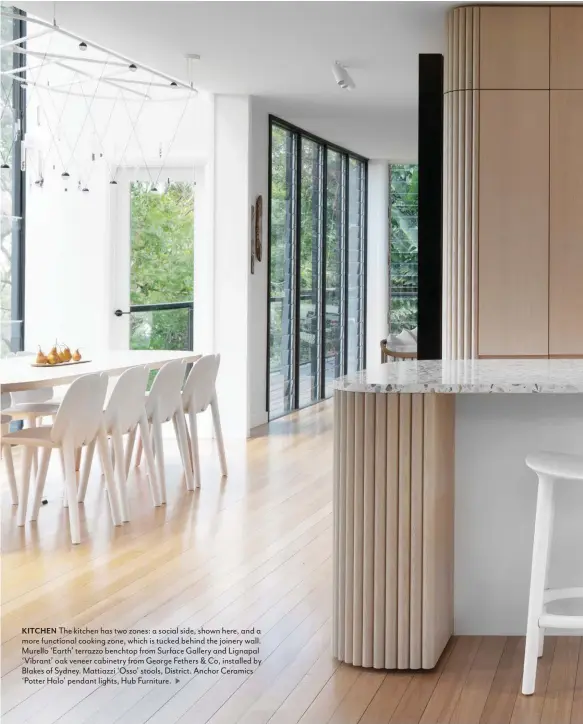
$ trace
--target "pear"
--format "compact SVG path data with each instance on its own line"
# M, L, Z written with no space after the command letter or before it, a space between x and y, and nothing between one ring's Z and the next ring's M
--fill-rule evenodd
M51 351L47 356L47 360L48 364L53 365L59 364L60 360L59 356L53 352L53 350L51 350Z
M78 348L72 355L72 359L76 362L80 361L82 357Z
M60 361L63 362L68 362L71 360L72 356L70 349L67 345L63 345L62 348L63 347L59 354Z
M47 357L43 352L41 347L39 345L39 350L36 357L36 364L47 364L48 362Z

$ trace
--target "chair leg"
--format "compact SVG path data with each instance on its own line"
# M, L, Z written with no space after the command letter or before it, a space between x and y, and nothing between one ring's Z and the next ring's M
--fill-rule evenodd
M190 435L190 441L192 456L192 465L194 473L194 482L196 487L200 489L201 485L200 458L199 451L197 425L197 418L196 413L192 410L189 411Z
M152 444L149 427L145 412L140 418L139 424L140 432L140 439L143 444L143 449L146 460L147 472L152 499L154 507L161 506L161 495L160 486L156 469L155 460L153 455Z
M189 491L194 490L194 485L193 472L190 457L188 438L184 413L182 407L180 407L173 418L180 453L186 478L186 486Z
M162 504L165 504L167 499L166 492L165 470L162 431L162 427L156 417L153 418L151 429L153 433L153 442L156 452L156 459L158 478L158 482L160 490L160 500Z
M135 461L135 467L139 467L141 463L142 456L143 450L143 441L141 436L140 436L137 449Z
M119 497L121 510L122 522L130 521L126 481L125 463L122 434L115 427L112 431L111 438L117 464L115 466L114 471L117 487L117 492Z
M226 476L228 475L225 450L219 411L217 396L216 393L210 403L213 422L219 455L220 467L222 476Z
M17 514L17 525L21 527L25 525L29 492L30 478L34 449L32 447L26 446L24 453L24 458L22 466L22 472L21 487L19 497L19 502Z
M544 593L553 508L553 479L546 476L539 475L534 537L530 587L527 623L526 641L522 685L522 694L529 695L534 694L535 686L540 633L539 626L539 618L543 611Z
M113 465L112 467L107 435L103 428L98 432L97 442L101 464L105 479L106 488L108 496L111 518L114 526L118 526L122 524L120 509L115 483Z
M84 502L85 497L93 460L96 444L96 440L93 440L87 447L81 473L78 492L78 502Z
M34 447L33 451L33 455L32 470L35 476L37 475L38 471L38 449ZM32 415L29 419L29 425L32 429L37 427L37 419Z
M137 430L137 426L129 432L125 453L125 464L126 478L128 477L131 465L131 461L135 444Z
M81 543L81 536L79 506L77 500L77 478L75 466L76 452L75 448L67 444L63 449L65 463L66 479L66 493L68 500L69 517L71 540L74 545Z
M545 566L545 577L544 590L548 589L548 582L549 564L553 539L554 517L554 499L553 501L550 518L549 529L549 541ZM545 629L539 626L538 656L538 658L542 657L544 651ZM544 604L543 609L544 611Z
M37 520L39 511L41 504L50 459L52 452L52 448L48 447L42 449L39 469L36 481L31 515L29 519L32 523Z
M82 448L77 448L76 452L75 453L75 471L78 472L81 470L82 452Z
M14 465L12 451L12 446L8 445L4 445L2 448L5 460L6 471L10 489L12 505L18 505L18 491L14 468Z

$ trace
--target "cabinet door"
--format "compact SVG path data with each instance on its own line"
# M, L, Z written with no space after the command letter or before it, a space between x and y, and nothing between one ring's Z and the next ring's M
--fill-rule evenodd
M572 6L574 7L551 7L550 84L550 89L583 89L583 7Z
M583 126L583 91L551 91L551 102L550 245L550 332L550 355L583 355L583 139L581 133Z
M550 11L549 7L515 6L481 6L480 11L480 70L479 87L483 89L549 89L549 33Z
M548 356L549 158L549 91L480 91L479 170L478 304L479 356Z

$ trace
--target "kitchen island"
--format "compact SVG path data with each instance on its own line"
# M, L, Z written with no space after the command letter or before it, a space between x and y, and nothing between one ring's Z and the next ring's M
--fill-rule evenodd
M334 606L333 651L340 660L359 666L392 669L434 668L451 634L523 635L525 631L536 498L536 477L525 467L524 458L530 452L542 449L581 453L583 443L583 360L512 359L508 360L438 361L403 361L388 363L334 381ZM559 490L550 586L580 585L583 575L583 486L567 481Z

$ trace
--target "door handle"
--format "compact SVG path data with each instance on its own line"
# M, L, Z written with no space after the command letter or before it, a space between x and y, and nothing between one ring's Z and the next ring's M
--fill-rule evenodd
M129 314L132 312L124 312L120 309L116 309L114 312L114 314L116 317L120 317L125 314Z

